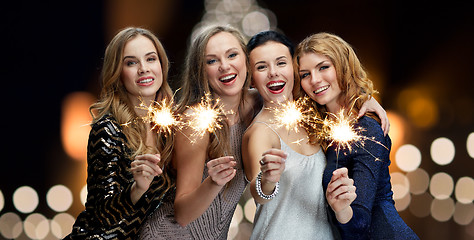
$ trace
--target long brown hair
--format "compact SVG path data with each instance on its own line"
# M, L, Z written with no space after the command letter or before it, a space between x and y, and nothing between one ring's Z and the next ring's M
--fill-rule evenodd
M205 56L205 50L210 38L215 35L221 32L227 32L233 35L239 42L246 59L247 74L241 95L241 101L239 105L239 116L241 121L247 121L249 118L243 114L243 107L245 102L245 98L250 82L248 71L250 68L250 64L247 55L245 41L241 33L235 28L228 26L211 26L201 32L197 36L192 42L187 54L183 74L181 80L181 88L179 92L178 112L183 113L187 108L187 106L193 106L199 103L204 96L209 93L212 98L214 91L209 82L206 71L205 65L206 61ZM223 156L227 152L229 152L229 127L226 121L221 121L223 127L210 135L210 143L208 147L209 158L214 158Z
M139 117L136 113L127 93L127 91L121 79L121 75L123 64L123 51L127 42L139 35L144 36L152 41L157 51L160 63L161 63L163 80L160 88L156 94L156 101L166 98L172 100L172 92L167 80L168 77L169 63L165 50L156 36L148 30L141 28L129 27L118 32L108 45L105 51L103 66L101 77L102 82L102 87L99 100L90 107L90 112L93 118L93 124L107 114L113 115L119 124L127 126L122 128L127 140L127 145L132 151L131 155L126 157L132 159L139 154L150 153L155 153L159 152L161 156L160 167L165 169L162 175L164 178L168 189L172 184L171 178L167 172L168 167L171 157L173 142L172 134L165 136L161 134L156 134L157 141L157 146L148 147L145 143L147 132L146 123L142 121L136 121Z

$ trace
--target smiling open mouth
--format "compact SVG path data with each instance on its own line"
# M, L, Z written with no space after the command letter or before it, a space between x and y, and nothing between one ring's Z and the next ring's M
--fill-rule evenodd
M282 81L270 81L266 86L269 90L271 92L275 94L281 93L283 90L286 84L286 82Z
M232 74L221 78L219 78L219 82L220 81L223 83L228 83L235 79L237 75L238 74Z
M330 87L328 86L323 86L325 87L321 87L314 91L313 90L314 94L318 94L328 89Z

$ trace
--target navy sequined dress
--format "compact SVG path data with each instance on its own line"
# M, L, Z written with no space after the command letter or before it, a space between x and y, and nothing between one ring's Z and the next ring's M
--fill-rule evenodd
M345 149L340 149L338 157L335 145L328 148L326 153L327 163L323 178L323 186L325 191L332 176L332 172L336 169L336 160L338 163L337 168L346 167L349 171L349 177L353 179L356 189L357 197L351 205L353 212L353 217L347 224L334 223L337 227L341 235L342 239L355 239L359 240L368 239L419 239L413 231L402 219L395 208L393 200L389 173L391 140L388 136L384 136L381 128L378 122L370 117L364 116L358 122L356 126L364 129L360 134L375 141L365 139L363 147L358 144L352 144L352 151ZM329 213L333 215L332 219L336 219L332 210Z
M80 213L73 226L72 233L65 237L65 239L135 239L139 229L145 218L161 205L162 201L166 194L161 186L164 180L160 177L155 177L149 188L134 205L130 198L130 191L134 180L132 174L129 170L132 161L127 157L132 152L126 145L127 140L120 126L113 116L109 114L103 117L92 125L88 141L87 160L87 187L88 193L84 211Z

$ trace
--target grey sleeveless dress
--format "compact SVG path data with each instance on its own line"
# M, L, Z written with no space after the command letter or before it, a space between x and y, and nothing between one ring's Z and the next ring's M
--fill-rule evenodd
M197 219L189 224L185 227L181 227L176 221L174 217L174 201L175 193L168 194L169 197L163 203L146 221L141 227L139 239L227 239L228 232L233 215L237 204L247 184L243 170L241 150L242 137L245 127L241 122L230 127L230 142L232 154L237 163L236 168L236 175L229 183L226 187L224 187L205 212ZM205 165L202 180L208 177L208 170Z
M280 189L276 197L269 202L263 205L257 204L257 208L254 220L254 228L250 239L322 239L326 240L330 239L334 239L330 224L327 216L325 196L322 186L322 179L323 173L326 163L326 159L323 151L321 150L314 154L309 156L303 155L291 149L281 138L276 131L267 124L263 122L254 122L265 124L277 134L280 138L281 149L288 154L285 164L285 169L280 178Z

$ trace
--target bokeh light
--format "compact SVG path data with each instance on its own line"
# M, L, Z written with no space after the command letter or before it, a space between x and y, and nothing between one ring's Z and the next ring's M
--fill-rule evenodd
M448 174L443 172L438 172L432 176L429 187L431 195L435 198L441 200L449 198L453 192L454 186L453 178Z
M1 190L0 191L0 213L3 209L4 205L5 202L3 194Z
M404 194L406 195L402 198L398 199L395 200L395 207L398 212L403 211L406 209L407 209L410 204L411 200L411 195L409 194Z
M28 186L24 186L20 187L14 192L13 197L13 202L15 207L19 212L26 213L30 213L34 211L37 207L39 203L39 200L37 192L32 188Z
M255 0L207 0L204 2L205 12L200 22L196 24L191 35L191 41L203 29L209 26L218 24L221 25L227 25L229 24L239 29L247 38L261 31L268 30L274 30L276 27L276 18L273 12L267 9L261 8Z
M449 164L453 161L455 154L455 147L453 143L450 139L442 137L433 141L430 151L432 160L439 165L445 165Z
M421 168L417 168L416 170L407 173L406 176L408 178L410 185L410 193L418 195L426 192L429 186L429 183L430 179L428 174L425 170Z
M460 202L456 202L455 209L454 213L453 218L455 222L461 225L467 225L472 222L472 221L474 217L474 205L472 202L467 204L464 204Z
M473 158L474 158L474 132L469 134L466 142L467 151L470 157Z
M249 222L253 223L256 209L256 205L253 198L249 198L251 199L248 199L244 206L244 213L245 217Z
M7 212L0 217L0 232L2 236L6 239L17 239L23 231L23 227L21 218L15 213L9 212Z
M431 208L430 208L433 198L429 193L425 192L425 193L418 195L412 195L411 203L410 204L409 209L412 214L417 217L421 218L426 217L430 215Z
M239 225L243 219L244 217L244 215L242 207L240 204L237 204L236 208L233 215L229 229L228 235L227 239L234 239L237 235L239 231Z
M405 144L400 147L397 151L395 157L396 163L398 167L402 170L406 172L410 172L415 170L420 166L421 162L421 153L419 149L413 145L409 144Z
M387 115L389 119L390 124L390 128L389 135L392 141L392 149L398 149L402 142L404 142L406 132L405 127L406 124L403 118L397 113L393 111L387 111Z
M395 172L391 174L391 182L394 200L405 198L408 193L409 195L409 181L407 177L402 173L398 172Z
M35 213L30 215L25 219L24 224L24 230L26 235L31 239L44 239L48 234L50 230L49 222L47 218L42 215L38 213Z
M75 218L69 214L67 213L58 213L51 221L51 231L54 236L60 239L64 238L67 235L72 231L72 225L74 224Z
M443 222L448 221L452 216L454 212L455 206L454 202L452 198L448 198L446 199L434 199L431 204L431 213L432 217L438 221Z
M85 206L85 205L87 198L87 185L84 185L81 190L80 193L80 199L83 206Z
M242 22L242 28L244 33L248 36L252 36L262 31L265 31L270 29L270 22L267 16L263 13L259 11L249 12L243 19Z
M470 177L462 177L457 181L455 189L455 196L457 200L458 201L465 204L471 203L474 199L474 179Z
M51 187L46 196L47 200L47 203L49 207L57 212L63 212L69 209L73 202L73 196L71 190L69 190L66 186L62 185L56 185L56 186Z
M86 161L87 157L87 142L90 130L90 124L92 120L89 110L90 105L96 101L92 94L85 92L76 92L70 94L63 100L61 126L61 135L63 146L67 154L73 159L78 160Z

